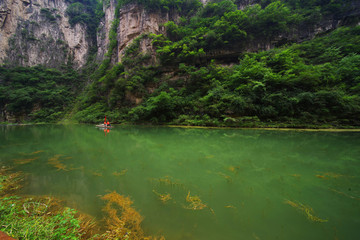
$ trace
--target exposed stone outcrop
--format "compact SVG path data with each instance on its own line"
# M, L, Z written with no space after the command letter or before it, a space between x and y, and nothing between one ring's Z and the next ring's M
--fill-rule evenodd
M115 18L116 2L115 0L110 0L108 3L103 5L104 16L99 25L97 35L97 46L98 50L97 55L97 61L99 62L103 60L105 55L107 52L109 45L109 35L112 24Z
M235 1L235 2L238 7L238 9L242 10L249 6L262 2L259 0L239 0Z
M70 25L66 14L66 10L71 1L61 0L0 0L0 64L5 63L14 66L20 65L29 66L40 64L50 67L57 67L69 61L77 68L81 68L86 62L92 42L87 36L86 27L82 24ZM134 39L145 33L153 33L158 34L165 33L164 23L170 20L176 21L180 18L177 13L173 11L168 12L154 11L149 12L140 5L134 4L129 4L120 8L119 17L119 24L117 28L117 35L118 47L113 51L112 62L121 62L125 48L131 44ZM350 10L343 16L329 16L324 20L311 26L299 27L299 30L284 34L274 39L254 39L246 44L245 50L250 51L266 50L286 42L302 41L314 37L316 34L334 29L346 21L359 18L360 12L360 5L359 1L352 1ZM115 15L117 0L104 1L103 10L105 14L99 25L97 35L97 53L96 58L99 63L103 60L109 47L109 34ZM144 38L140 43L140 50L151 54L153 63L155 59L155 53L150 39ZM240 10L246 7L260 2L260 0L236 0L235 2ZM241 49L235 49L231 52L222 51L219 57L223 59L244 50L242 45ZM207 58L217 58L217 53L208 53ZM200 0L204 5L212 0Z
M74 67L82 67L86 62L90 44L86 36L86 30L85 26L78 24L72 27L69 23L65 12L69 3L64 0L0 0L0 63L5 63L15 66L19 65L26 66L31 66L41 64L50 67L57 67L71 59Z
M178 15L175 13L171 13L151 12L147 11L141 6L134 4L130 4L120 9L120 21L117 32L118 32L118 45L117 54L118 58L117 61L120 62L123 55L125 49L133 40L139 36L144 33L152 33L156 34L165 33L165 29L162 25L167 22L171 20L175 21L178 19ZM153 52L152 46L148 39L140 43L140 50L146 52Z

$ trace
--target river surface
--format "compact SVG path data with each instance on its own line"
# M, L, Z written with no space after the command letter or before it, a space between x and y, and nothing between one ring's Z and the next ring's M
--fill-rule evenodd
M99 219L104 218L102 210L105 203L99 197L113 191L129 197L134 201L134 206L144 218L142 225L146 235L163 235L168 240L231 240L286 239L297 240L360 239L360 132L320 132L232 129L207 129L129 126L117 126L108 133L89 125L39 125L35 126L0 126L0 165L13 166L27 175L23 194L55 196L65 200L68 205Z

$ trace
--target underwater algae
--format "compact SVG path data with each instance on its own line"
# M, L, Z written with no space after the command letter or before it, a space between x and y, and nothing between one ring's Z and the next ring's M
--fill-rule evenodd
M28 156L28 158L15 159L13 160L15 163L16 164L22 165L25 164L32 162L35 160L39 159L39 157L34 157L34 155L38 155L40 153L46 152L43 150L39 150L34 152L28 153L18 153L23 156ZM30 157L31 156L33 157Z
M173 187L179 187L185 189L185 186L177 180L173 180L172 177L168 176L166 176L162 178L151 178L150 181L154 183L159 183L161 185Z
M231 176L225 174L221 172L218 172L217 174L225 179L227 179L225 180L229 183L232 183L233 181L231 177Z
M299 210L305 214L309 220L313 221L314 222L328 222L328 220L326 219L322 219L316 216L314 216L314 210L309 206L305 205L301 203L288 200L285 200L284 203L289 205Z
M229 171L235 174L239 174L238 173L240 169L240 167L238 166L230 166L226 169Z
M315 175L316 177L326 179L332 178L336 179L342 177L346 177L348 176L336 173L330 172L325 172L327 173L322 173L321 175L319 174Z
M95 171L91 171L91 174L98 177L102 177L104 175L102 173Z
M44 150L37 150L39 151L35 151L30 153L23 153L23 152L19 154L21 155L28 156L37 155L37 154L45 152Z
M43 228L46 228L48 233L58 228L62 227L62 233L74 231L69 224L68 226L69 221L74 221L79 220L79 225L75 231L78 231L80 238L78 239L88 239L100 232L100 228L96 224L94 218L90 216L65 207L63 201L57 198L46 196L28 196L17 195L22 187L22 182L25 176L23 172L19 172L11 173L11 168L2 167L0 170L0 204L3 210L2 213L5 214L5 218L2 218L1 226L1 230L16 238L23 239L44 239L42 234L45 234ZM74 219L72 220L65 217L61 221L57 222L60 225L55 226L56 220L60 217L58 216L66 212L74 214ZM25 226L29 227L29 222L35 225L30 229L25 229L21 226ZM7 211L11 211L11 215L7 214Z
M18 164L21 165L29 163L35 160L39 159L39 157L37 157L33 158L19 159L16 159L12 160L16 163L14 164Z
M335 189L330 188L328 189L336 193L347 197L353 199L360 201L360 197L356 197L345 193L337 190Z
M162 203L166 203L173 198L171 196L169 193L163 194L159 193L154 190L152 191L157 195L159 199Z
M62 155L60 154L58 154L48 159L48 164L52 165L53 167L57 168L58 172L60 170L67 171L69 170L66 165L60 162L60 160L59 160Z
M5 196L10 195L18 190L22 187L20 183L24 180L23 173L20 172L10 173L9 174L9 169L5 167L1 167L3 168L0 168L0 196Z
M112 175L117 176L122 176L126 175L126 174L128 170L129 169L124 169L119 172L116 171L112 173Z
M189 191L186 197L186 202L190 203L189 204L188 206L184 206L185 209L196 210L201 210L207 208L211 211L211 213L215 214L213 209L209 207L204 203L202 201L199 197L195 195L196 196L191 196Z
M105 219L108 230L102 237L106 239L114 239L149 240L155 240L159 238L149 236L145 236L141 224L143 217L132 207L133 201L128 197L123 196L119 194L115 191L112 192L105 195L100 199L107 201L107 202L103 210L108 216ZM159 239L162 240L166 240L162 235Z

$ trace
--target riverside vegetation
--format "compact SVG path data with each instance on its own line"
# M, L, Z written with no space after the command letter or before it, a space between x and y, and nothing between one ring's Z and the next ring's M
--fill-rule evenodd
M115 192L108 193L101 198L107 202L103 210L107 215L104 224L87 215L80 213L74 209L66 207L62 201L53 197L47 196L27 196L17 195L19 188L20 190L24 174L20 172L12 173L3 166L0 171L0 231L6 232L10 236L19 239L120 239L149 239L147 240L165 239L162 237L158 238L150 236L146 237L140 225L143 218L132 206L132 202L129 197L125 197Z
M184 1L142 1L118 0L116 15L110 34L110 45L105 59L95 71L91 58L82 75L73 71L71 77L65 69L60 70L46 69L39 67L9 69L1 66L0 77L4 83L0 88L0 107L18 116L25 116L24 120L54 122L65 118L80 122L92 123L100 122L105 114L116 124L121 122L210 126L255 127L259 126L286 127L358 127L360 117L360 26L356 26L357 17L343 19L343 25L333 31L323 33L308 41L297 43L301 28L310 29L315 24L325 20L330 16L339 19L351 8L351 1L264 1L239 11L236 5L237 1L212 1L203 7L198 0ZM142 4L148 11L179 12L181 17L177 23L170 21L165 24L166 35L143 34L127 47L121 63L111 64L112 54L117 45L116 30L118 23L118 9L131 2ZM94 29L102 15L99 3L95 1L81 1L70 4L68 11L71 23L82 22L89 25L89 35ZM147 64L152 56L139 50L140 41L149 39L156 50L157 64ZM261 41L265 44L277 40L278 47L266 51L250 52L247 43ZM129 100L129 95L140 100L136 104ZM220 58L221 53L233 52ZM279 36L288 36L279 41ZM94 6L95 11L86 6Z

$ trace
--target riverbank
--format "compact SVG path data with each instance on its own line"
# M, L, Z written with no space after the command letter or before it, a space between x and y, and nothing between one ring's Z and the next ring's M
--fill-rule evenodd
M299 131L313 131L348 132L360 132L360 126L345 125L341 125L319 124L320 125L312 124L301 124L279 123L267 123L263 122L250 124L251 123L237 125L233 124L207 125L198 125L180 124L168 123L160 124L156 124L144 122L140 123L126 122L120 123L112 123L113 126L120 126L118 125L127 126L152 126L173 127L188 128L211 129L257 129L264 130ZM0 123L0 126L28 126L33 125L56 124L64 125L81 124L97 124L95 123L80 123L72 121L61 121L57 123Z
M143 218L131 205L132 201L127 197L122 196L114 192L105 195L102 198L106 203L103 210L106 214L106 219L98 220L90 216L71 208L65 206L63 201L51 196L22 196L19 191L24 183L24 173L20 172L11 172L11 168L2 167L0 170L0 231L16 239L87 239L132 239L136 240L145 238L144 233L140 225ZM147 237L146 239L152 240L156 240L156 237ZM160 239L165 240L162 236Z

